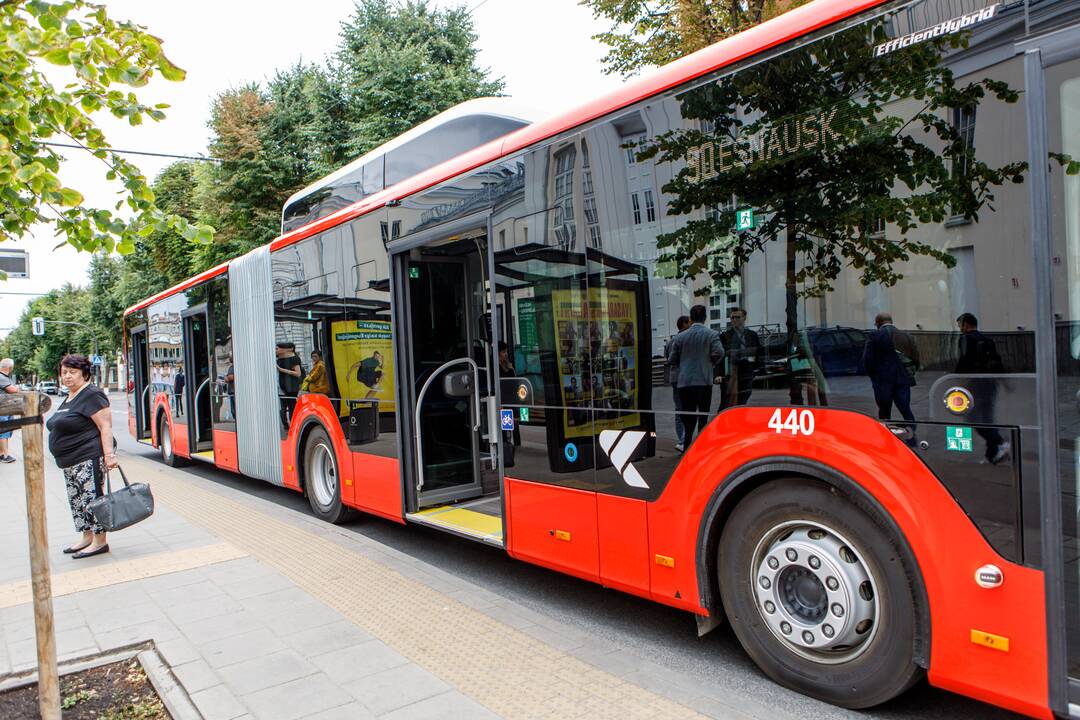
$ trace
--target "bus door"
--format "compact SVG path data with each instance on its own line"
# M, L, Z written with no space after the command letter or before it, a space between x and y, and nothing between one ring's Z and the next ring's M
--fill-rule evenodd
M485 244L482 238L462 240L456 239L397 255L398 277L404 278L397 291L406 322L400 354L408 359L406 387L411 462L405 463L407 481L414 490L412 508L420 509L499 493L499 482L490 462L497 433L488 434L490 371L490 334L485 332L490 302L484 278Z
M1080 160L1080 26L1071 26L1021 43L1018 47L1024 54L1031 168L1046 168L1045 172L1033 173L1030 194L1033 215L1032 230L1036 253L1034 283L1039 339L1036 350L1039 373L1039 407L1043 426L1057 430L1047 434L1039 449L1041 470L1042 562L1046 572L1051 708L1058 714L1080 715L1080 488L1080 174L1075 163Z
M207 311L205 304L183 312L184 387L176 396L177 405L183 408L180 414L185 415L189 428L188 438L191 455L213 459L213 447L211 401L213 375Z
M147 327L143 325L132 330L130 340L130 352L128 372L130 373L129 384L129 407L135 414L136 439L149 442L151 437L150 394L150 387L148 367L148 350Z

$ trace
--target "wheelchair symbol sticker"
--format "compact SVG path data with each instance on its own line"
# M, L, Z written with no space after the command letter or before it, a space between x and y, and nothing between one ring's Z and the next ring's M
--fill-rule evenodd
M574 443L567 443L564 449L564 453L566 460L572 463L576 461L578 457L578 449Z

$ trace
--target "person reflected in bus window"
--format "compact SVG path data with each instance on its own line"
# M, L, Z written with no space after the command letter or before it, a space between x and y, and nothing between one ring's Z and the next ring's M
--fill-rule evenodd
M972 313L962 313L956 320L960 333L956 374L985 375L999 374L1005 371L1004 364L993 340L978 330L978 320ZM966 384L974 399L970 420L972 423L999 424L994 412L997 390L996 380L988 378L971 378ZM997 464L1010 456L1011 445L996 427L975 427L976 431L986 442L985 458L992 464Z
M891 314L883 312L874 317L876 330L868 335L863 349L863 365L872 385L879 419L891 420L893 404L907 422L916 422L911 408L911 389L916 383L915 375L919 367L919 355L913 337L894 326Z
M311 358L312 364L311 369L302 382L300 388L301 392L329 395L330 389L329 377L321 352L316 350L311 353Z
M289 426L299 390L303 370L301 361L295 352L295 343L285 341L277 343L275 351L279 383L279 393L281 397L281 421L286 428Z
M759 337L754 331L746 328L747 312L742 308L736 307L729 311L730 327L720 335L726 353L725 372L721 378L721 390L720 411L735 405L746 405L752 392L753 382L760 346Z
M705 326L707 311L704 305L694 305L689 312L691 326L676 336L672 342L670 354L672 362L679 366L678 385L683 413L685 449L693 442L696 428L704 429L710 408L713 382L716 375L715 368L725 355L719 333Z
M671 348L674 338L690 326L690 318L684 315L678 317L676 321L676 334L669 339L664 348L664 354L668 368L668 381L672 388L673 403L675 411L676 448L681 452L685 446L685 436L680 395L678 391L678 381L679 365L671 361Z
M368 388L364 399L373 399L381 390L381 380L383 376L383 357L380 351L373 351L372 355L356 362L349 369L348 374L356 373L356 381Z
M173 378L173 392L177 416L183 416L183 393L185 386L185 377L182 365L179 365Z

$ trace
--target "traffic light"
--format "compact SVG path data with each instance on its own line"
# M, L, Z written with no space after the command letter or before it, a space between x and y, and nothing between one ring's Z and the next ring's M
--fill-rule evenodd
M32 333L36 336L41 336L45 334L45 319L42 317L34 317L32 320Z

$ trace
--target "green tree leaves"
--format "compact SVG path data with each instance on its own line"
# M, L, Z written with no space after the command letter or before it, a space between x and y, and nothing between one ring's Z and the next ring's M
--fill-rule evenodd
M617 73L627 77L637 74L643 68L663 65L805 3L810 0L580 0L580 4L590 8L595 16L612 22L611 30L593 37L610 48L603 60L606 73Z
M156 206L146 180L137 167L107 150L107 139L97 127L91 114L104 110L137 126L146 118L161 120L163 107L143 105L135 94L114 88L118 85L143 87L156 73L169 80L182 80L185 74L162 54L161 41L133 23L114 21L102 6L79 0L56 3L39 0L9 0L0 3L0 193L4 202L0 212L0 240L24 237L33 224L49 224L78 250L130 250L143 227L165 228L202 242L208 241L209 226L190 229L186 219L163 214ZM59 177L62 157L41 142L53 138L78 145L103 161L105 180L121 185L121 200L110 210L84 207L84 197L78 190L64 186ZM44 63L72 68L75 81L57 88L41 70Z

